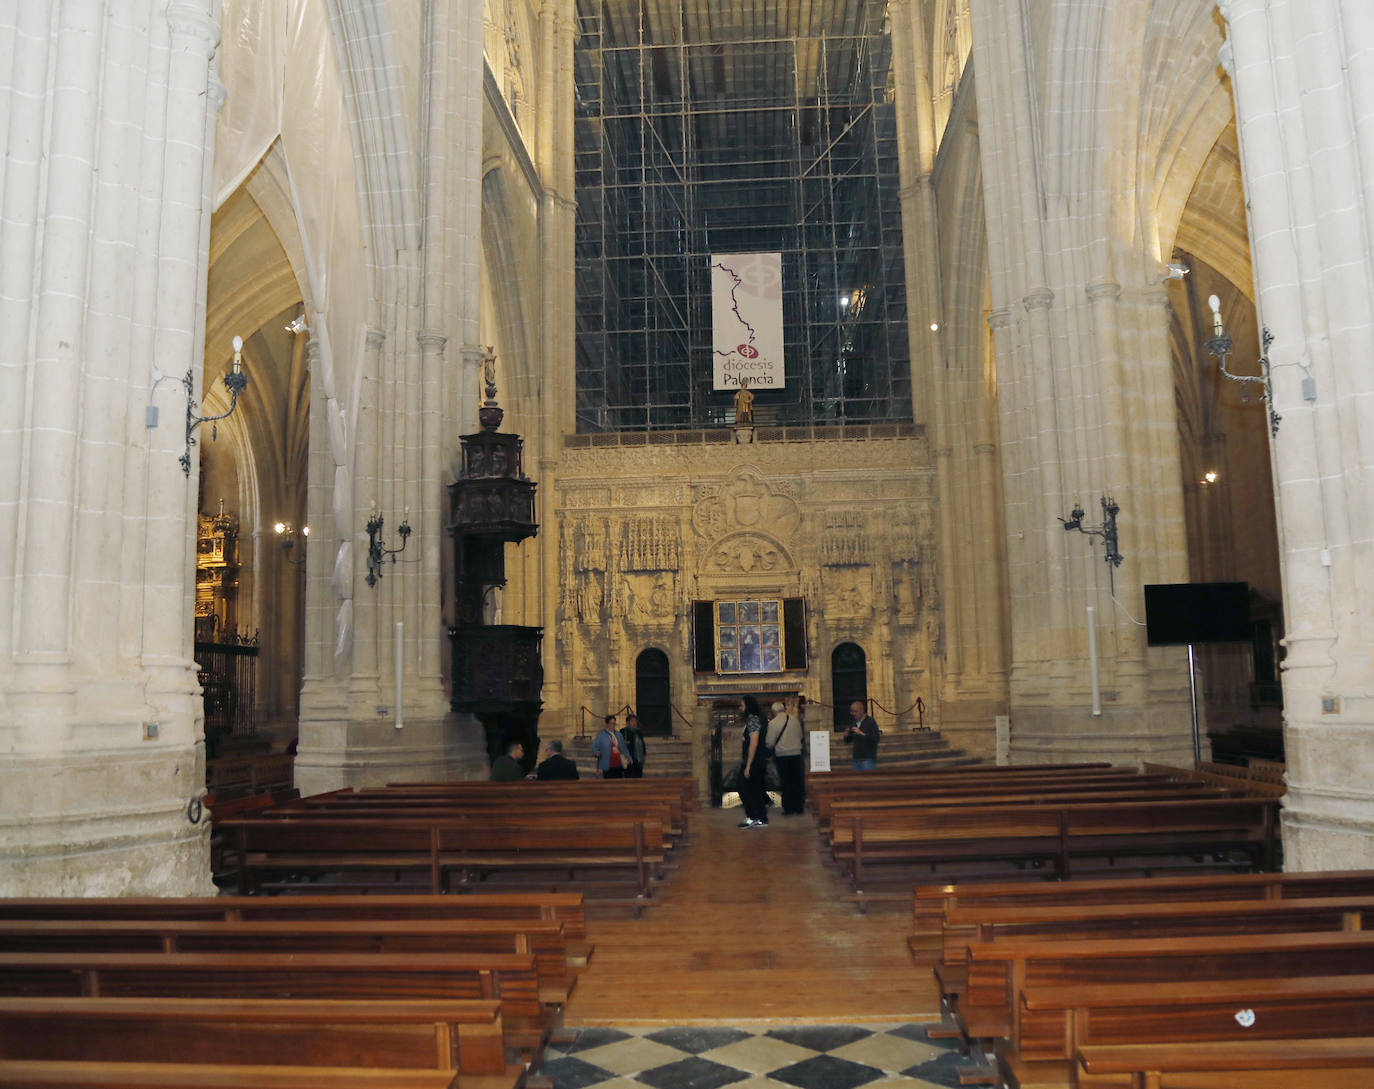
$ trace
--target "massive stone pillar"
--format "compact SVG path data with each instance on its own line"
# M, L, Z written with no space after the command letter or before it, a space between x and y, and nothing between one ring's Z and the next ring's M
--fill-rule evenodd
M205 785L200 689L192 659L197 450L186 475L179 464L186 404L180 376L201 373L209 225L210 134L222 92L210 63L219 39L216 0L67 0L61 4L13 4L0 13L0 105L7 118L0 135L0 581L0 895L209 893L208 828L196 810Z
M1287 654L1283 674L1288 790L1284 815L1285 867L1301 870L1374 866L1374 806L1366 774L1374 757L1374 551L1374 298L1374 30L1374 8L1345 0L1223 0L1228 40L1222 59L1232 73L1260 320L1270 331L1274 405L1283 420L1271 443L1279 516Z
M939 633L931 654L944 670L928 674L924 693L934 723L961 748L988 756L994 749L995 716L1006 710L1005 608L995 575L1000 559L1000 500L993 473L980 471L981 463L995 463L995 400L984 378L986 333L982 331L985 254L972 252L966 219L982 216L981 204L962 200L967 184L966 135L959 131L939 150L924 25L908 0L890 5L899 139L903 147L901 189L914 395L934 453L939 497L938 600L920 603L931 631Z
M1186 676L1181 652L1146 650L1141 585L1187 579L1176 422L1160 264L1144 213L1132 215L1133 205L1154 206L1153 179L1132 174L1145 107L1134 88L1117 81L1120 65L1102 59L1118 43L1111 33L1128 13L1102 4L1052 5L1034 25L1020 0L974 0L973 49L991 278L991 325L995 355L1011 636L1011 758L1019 763L1104 758L1192 762ZM1104 496L1119 504L1120 568L1106 564L1102 539L1065 531L1061 523L1079 503L1090 528L1102 524ZM1093 710L1089 624L1095 628L1102 701Z

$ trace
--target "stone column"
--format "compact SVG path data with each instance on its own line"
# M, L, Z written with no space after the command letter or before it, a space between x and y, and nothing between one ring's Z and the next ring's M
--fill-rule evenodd
M1269 353L1280 431L1271 441L1279 518L1287 655L1283 671L1288 790L1284 815L1285 868L1299 870L1374 865L1374 806L1366 775L1374 754L1374 595L1367 574L1374 559L1374 421L1367 406L1374 403L1374 300L1369 291L1374 264L1374 9L1348 0L1223 0L1228 42L1223 58L1232 74L1260 321L1275 337Z
M181 472L185 400L179 377L201 372L209 210L206 192L214 111L222 97L210 63L218 40L218 5L211 0L168 3L149 0L72 0L61 5L52 28L49 5L12 5L0 22L14 64L3 152L6 165L0 233L0 597L0 805L0 895L210 893L207 825L191 821L204 786L202 707L192 657L196 475ZM146 427L149 405L160 415L155 428Z
M1192 761L1185 665L1176 651L1146 651L1143 628L1124 617L1140 617L1143 583L1186 581L1178 445L1166 312L1158 303L1157 267L1148 233L1114 212L1121 200L1152 201L1148 179L1137 194L1117 194L1109 182L1118 157L1135 155L1134 137L1132 102L1111 110L1050 113L1047 88L1074 85L1071 100L1088 102L1115 87L1103 66L1083 63L1080 44L1105 33L1106 5L1084 5L1072 18L1057 8L1048 26L1030 26L1020 0L973 0L974 60L987 221L1011 626L1011 759L1020 763L1086 759ZM1122 567L1108 567L1101 538L1066 532L1060 523L1078 502L1088 529L1102 526L1101 497L1116 499ZM1094 609L1103 698L1101 715L1091 714L1088 607Z

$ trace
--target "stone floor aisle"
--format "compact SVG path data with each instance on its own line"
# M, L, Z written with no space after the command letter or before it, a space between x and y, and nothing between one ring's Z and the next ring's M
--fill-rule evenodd
M661 902L638 919L592 919L588 929L596 950L570 1001L565 1019L570 1026L671 1027L712 1025L733 1027L818 1024L916 1024L938 1020L938 1000L930 971L913 966L905 941L910 928L910 905L896 906L862 916L839 898L845 887L833 868L823 860L812 816L774 816L767 828L739 829L742 811L704 809L691 816L691 836L674 871L660 890Z
M944 1089L960 1085L955 1069L960 1054L945 1041L928 1042L922 1025L852 1025L733 1028L693 1026L636 1029L586 1028L572 1045L549 1054L543 1072L553 1077L556 1089L783 1089Z

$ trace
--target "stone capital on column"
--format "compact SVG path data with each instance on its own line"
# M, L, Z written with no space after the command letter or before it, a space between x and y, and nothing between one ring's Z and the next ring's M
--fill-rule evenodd
M369 327L366 332L365 344L368 351L377 352L381 350L385 344L387 333L383 330Z
M1121 294L1121 285L1115 281L1102 280L1087 284L1085 291L1089 300L1094 302L1106 300L1114 300L1119 298Z
M1011 321L1011 311L1007 308L1001 308L989 312L986 319L988 327L991 331L995 331L1008 327Z
M442 355L446 347L448 336L434 332L422 331L416 334L418 344L424 351Z
M1022 299L1023 306L1028 312L1040 310L1049 310L1055 298L1054 292L1046 287L1030 290Z
M166 17L174 41L184 41L201 47L206 58L213 54L221 40L218 23L212 18L205 5L177 0L167 6Z

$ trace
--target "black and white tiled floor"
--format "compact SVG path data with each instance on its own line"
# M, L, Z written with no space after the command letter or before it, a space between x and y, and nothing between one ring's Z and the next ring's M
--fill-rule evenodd
M540 1073L552 1077L555 1089L784 1089L915 1089L959 1086L954 1064L966 1062L950 1041L928 1040L924 1024L876 1024L872 1025L809 1025L741 1028L712 1026L628 1028L589 1027L579 1030L573 1043L550 1049Z

